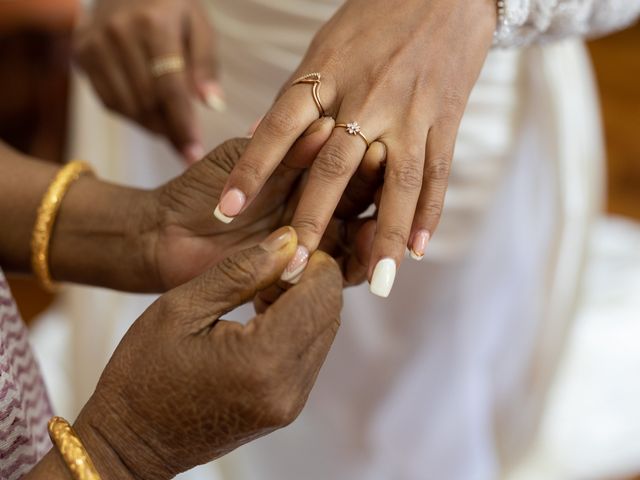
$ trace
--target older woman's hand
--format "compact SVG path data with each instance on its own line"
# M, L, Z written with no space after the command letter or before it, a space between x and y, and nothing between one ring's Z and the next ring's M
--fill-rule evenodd
M212 108L219 110L224 108L222 92L217 80L217 68L214 33L200 0L99 0L91 13L76 34L75 42L77 62L87 74L95 90L105 106L168 138L189 163L199 160L204 153L201 143L201 134L193 105L194 98L199 98Z
M284 293L262 313L245 325L220 319L226 312L251 299L277 281L295 252L297 243L295 231L289 226L275 232L259 245L229 257L199 277L163 295L135 322L121 342L104 371L95 391L75 423L75 428L103 478L134 478L162 480L221 456L241 445L287 425L295 419L303 407L339 327L342 296L341 273L335 262L323 253L314 254L300 283ZM60 478L53 475L38 477L38 473L53 469L57 454L53 452L32 478Z
M321 74L320 100L325 113L334 117L339 125L313 163L307 184L292 222L298 232L302 251L315 251L349 181L365 154L368 142L377 140L387 146L386 175L379 208L375 241L369 264L373 292L384 297L389 294L397 268L409 246L415 258L421 258L428 240L436 228L441 213L458 126L471 90L476 81L491 44L497 16L496 0L348 0L330 21L319 31L292 80L315 71ZM312 83L300 83L286 89L259 125L251 143L228 179L219 204L220 219L228 220L244 212L255 199L269 177L299 136L318 115L318 109L312 97Z

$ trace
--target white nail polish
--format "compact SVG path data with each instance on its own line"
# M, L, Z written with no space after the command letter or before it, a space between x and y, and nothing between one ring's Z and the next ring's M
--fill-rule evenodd
M397 267L394 259L390 258L384 258L378 262L375 268L370 286L370 292L373 294L383 298L387 298L391 292L395 279Z
M293 284L298 283L308 263L309 257L309 252L307 248L303 246L298 246L294 256L281 276L281 280Z
M214 216L220 221L226 224L230 224L234 219L233 217L229 217L223 214L220 209L220 208L219 204L214 211Z
M208 93L206 96L206 102L207 106L218 113L222 113L226 112L227 108L225 100L217 93Z
M419 255L419 254L412 250L410 250L410 255L412 259L418 261L422 261L424 258L424 253L423 255Z

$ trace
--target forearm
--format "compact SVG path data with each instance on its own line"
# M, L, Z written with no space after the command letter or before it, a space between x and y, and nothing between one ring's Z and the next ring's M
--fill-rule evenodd
M51 235L49 247L49 266L54 280L81 283L133 291L147 291L157 289L148 281L145 263L144 209L147 208L149 192L112 185L89 176L83 176L72 184L63 199ZM31 237L39 206L46 191L60 167L23 156L0 144L0 216L2 223L0 234L0 264L8 271L27 273L31 271Z

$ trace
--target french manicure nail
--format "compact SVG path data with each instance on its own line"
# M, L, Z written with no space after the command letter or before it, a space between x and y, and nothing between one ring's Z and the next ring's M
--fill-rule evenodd
M227 224L231 223L236 216L240 213L246 202L246 196L243 192L236 188L232 188L221 199L214 212L214 216L219 220Z
M302 274L308 263L309 257L309 252L306 247L299 245L294 256L286 268L281 277L283 281L294 284L298 282Z
M425 251L427 246L430 239L430 233L426 230L419 230L415 235L412 244L410 253L412 258L417 261L421 261L424 257Z
M395 279L397 267L394 259L390 258L384 258L378 262L374 270L370 286L370 292L373 294L383 298L387 298L391 292Z
M226 102L224 98L224 94L222 89L218 83L214 82L210 82L204 85L205 101L206 105L213 110L220 113L224 113L227 109Z
M201 160L204 156L204 149L201 144L195 142L186 146L183 150L183 154L188 163L191 164L195 163Z
M278 251L285 247L293 238L293 228L286 226L288 227L283 227L270 234L260 245L264 249L269 252L273 253Z

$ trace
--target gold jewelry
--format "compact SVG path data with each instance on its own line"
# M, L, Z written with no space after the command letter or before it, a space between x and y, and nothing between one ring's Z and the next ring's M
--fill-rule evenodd
M33 272L47 291L54 290L49 268L49 245L54 224L62 201L71 184L85 173L92 173L92 169L88 163L80 161L72 161L59 171L43 197L39 207L31 239L31 260Z
M174 54L153 58L150 65L151 72L153 77L158 78L170 74L179 73L185 70L185 60L183 56L178 54Z
M310 73L299 78L290 85L293 86L300 84L312 84L312 93L314 101L319 111L321 119L326 115L325 110L320 99L319 93L321 85L321 78L322 78L320 73Z
M50 437L52 441L61 455L74 480L102 480L92 461L78 436L69 423L63 418L54 416L48 423L48 429Z
M348 134L352 135L356 135L364 140L368 148L370 147L370 143L368 139L365 135L361 130L359 123L354 121L346 124L341 123L337 123L334 128L344 128Z

